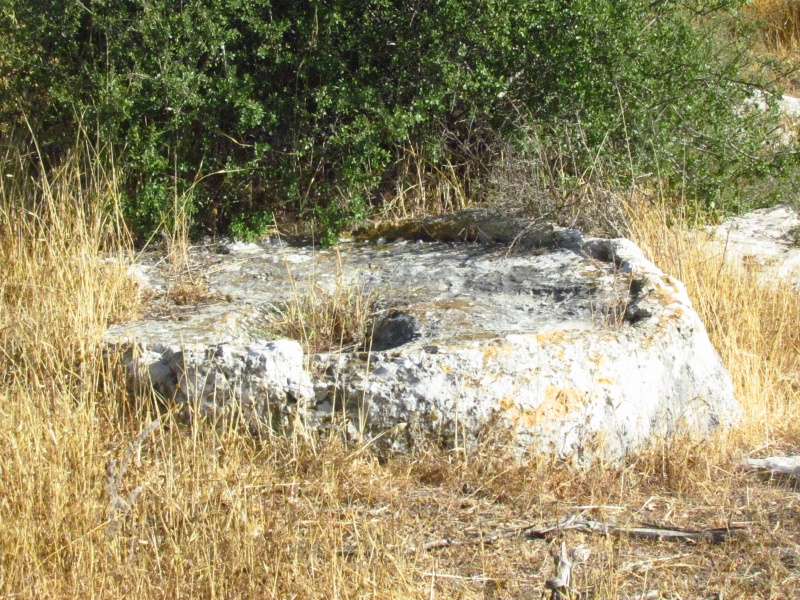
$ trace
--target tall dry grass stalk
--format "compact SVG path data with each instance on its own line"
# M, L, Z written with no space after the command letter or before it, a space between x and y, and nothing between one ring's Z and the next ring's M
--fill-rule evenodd
M402 150L396 165L395 187L391 192L383 194L382 201L385 207L382 212L388 217L397 218L405 218L425 214L440 214L452 212L465 208L479 195L477 191L469 189L469 181L475 179L473 171L479 171L482 167L478 161L461 160L458 167L452 163L456 156L445 156L443 165L437 165L425 159L423 151L412 144Z
M3 374L36 379L47 373L54 377L67 363L72 366L71 376L80 375L83 363L96 357L97 343L110 322L136 306L134 285L125 275L125 256L129 241L120 215L114 170L105 169L98 153L89 145L79 146L56 168L47 170L37 161L35 152L24 156L7 147L1 163L0 197L0 312Z
M59 593L46 582L53 577L78 578L61 548L69 549L81 531L89 535L87 510L96 526L98 473L93 462L102 450L96 431L101 405L104 370L99 343L109 322L137 309L137 290L126 274L127 236L118 211L115 176L92 146L81 142L57 168L46 169L26 147L6 145L0 166L0 419L0 595L16 591L28 596ZM49 562L59 566L54 573Z
M748 13L758 19L760 23L764 43L769 50L784 54L795 54L800 44L800 4L795 0L752 0L744 7Z
M358 281L350 281L346 275L341 257L337 250L337 268L333 280L324 282L312 275L302 288L288 271L293 290L291 300L282 306L275 307L275 314L264 335L299 340L307 356L332 350L349 351L362 347L369 348L375 314L378 303L377 293Z
M339 598L392 589L403 598L408 586L398 574L405 560L379 549L401 546L403 532L383 524L369 525L370 515L348 515L346 507L361 498L399 497L375 462L351 455L334 440L326 445L324 456L289 440L274 440L267 445L235 432L197 424L187 428L176 424L169 414L158 414L149 398L129 403L122 378L101 354L101 340L108 323L137 309L137 290L126 274L127 236L119 218L115 175L90 145L82 145L56 168L45 169L33 154L8 148L3 159L0 216L0 597L143 597L252 597ZM344 538L355 530L371 541L354 562L339 552Z

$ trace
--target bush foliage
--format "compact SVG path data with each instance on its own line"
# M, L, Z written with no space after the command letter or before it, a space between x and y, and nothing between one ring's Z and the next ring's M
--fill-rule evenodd
M468 196L478 196L477 184L505 143L525 151L525 133L532 123L554 133L548 141L556 151L575 133L581 144L571 148L573 177L580 178L600 152L614 164L620 181L650 173L680 186L684 196L721 206L739 201L743 184L785 171L792 153L770 151L763 142L775 118L768 112L733 110L759 87L749 57L720 29L740 3L655 0L202 0L181 3L175 0L3 0L0 22L0 121L6 133L23 124L35 131L44 154L54 159L74 142L76 129L82 126L110 145L124 167L125 212L142 234L164 222L178 197L194 217L198 231L216 229L246 235L273 210L291 210L315 216L331 237L337 229L403 189L410 159L417 173L446 173L463 181ZM752 202L765 201L772 187Z

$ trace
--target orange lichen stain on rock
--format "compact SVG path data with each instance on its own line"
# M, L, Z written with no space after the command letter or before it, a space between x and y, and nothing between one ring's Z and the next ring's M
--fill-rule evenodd
M572 388L565 388L557 386L549 385L545 389L545 401L542 405L551 404L556 404L565 408L585 404L585 394Z
M504 411L508 411L515 407L515 402L511 399L507 397L503 397L505 398L500 399L499 403L498 403L500 410Z
M595 379L595 383L599 385L605 385L610 386L615 384L615 382L612 378L608 377L599 377Z
M536 336L537 341L542 345L547 345L563 343L570 340L571 336L568 332L564 330L554 329L546 332L538 333Z
M674 286L665 285L658 285L654 286L648 291L647 295L652 295L652 297L656 298L658 302L661 306L666 306L673 303L678 302L677 294L679 290Z
M455 298L450 299L444 299L435 301L427 305L434 309L445 310L458 310L462 311L471 309L474 305L473 301Z
M493 360L500 358L506 358L511 356L512 352L511 348L506 345L498 343L491 343L484 346L483 351L483 363L485 365Z
M464 333L458 335L450 336L445 339L441 338L432 338L430 342L438 347L440 352L444 353L456 349L463 347L462 343L466 343L471 342L477 344L488 341L496 340L497 334L490 331Z
M685 311L680 307L677 307L673 309L673 315L676 319L680 319L681 318L685 315Z
M472 302L461 299L447 299L443 300L420 302L409 307L405 310L422 322L439 321L446 322L452 327L462 330L469 331L475 320L474 314L475 310L475 306Z
M597 367L600 367L604 365L606 361L606 359L604 355L598 352L593 352L586 358Z
M685 316L685 312L681 305L677 305L673 302L672 306L666 307L662 316L659 320L652 335L646 338L645 342L648 346L667 337L672 336Z
M672 294L675 296L676 300L682 297L685 298L686 294L685 287L682 282L675 278L667 275L665 285L668 286Z
M540 423L539 414L539 410L523 409L512 401L503 399L500 403L501 412L506 420L515 428L521 427L524 428L531 428Z
M550 422L556 424L573 411L577 407L585 405L587 396L578 390L549 385L545 389L545 399L537 408L522 408L512 400L507 398L501 399L498 405L505 417L516 427L530 428Z

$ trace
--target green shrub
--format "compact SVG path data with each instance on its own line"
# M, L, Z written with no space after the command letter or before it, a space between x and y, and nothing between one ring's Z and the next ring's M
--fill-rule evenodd
M256 239L263 236L274 221L274 216L270 213L266 211L259 211L255 212L246 212L238 214L233 218L228 229L230 234L236 239L251 242Z
M467 188L485 174L499 153L498 140L524 145L524 126L535 123L579 130L585 146L572 150L574 176L579 176L601 150L614 165L621 182L651 172L679 187L683 195L705 205L732 206L740 201L744 183L776 176L795 163L791 153L773 151L762 143L776 120L771 113L734 111L755 88L754 69L747 53L731 47L730 36L715 34L739 3L691 1L680 4L665 0L365 0L197 0L97 0L88 2L4 0L0 18L0 114L7 130L28 120L46 154L56 157L69 146L80 123L111 145L124 164L125 213L143 235L164 221L176 197L192 197L196 232L217 228L249 236L248 216L280 209L317 217L329 242L343 224L366 215L370 207L407 186L409 149L413 149L417 175L464 180ZM763 196L774 194L774 187L765 186ZM567 143L560 138L548 141L555 146Z

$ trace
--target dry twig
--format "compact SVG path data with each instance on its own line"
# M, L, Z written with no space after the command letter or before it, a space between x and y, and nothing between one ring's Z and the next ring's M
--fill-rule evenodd
M589 552L580 546L575 548L567 555L566 543L562 541L560 551L554 550L550 552L555 564L555 576L546 582L546 588L551 591L551 600L557 600L573 598L581 594L571 587L572 571L577 564L586 562Z
M567 519L555 525L542 527L524 526L495 532L490 534L459 540L447 537L425 543L422 547L423 552L443 547L451 547L482 543L489 544L501 539L524 535L530 539L544 539L557 532L573 530L588 534L595 533L607 535L612 533L637 538L664 540L708 541L714 543L725 542L733 532L744 529L744 526L731 526L720 528L688 529L661 526L648 523L638 527L624 527L583 518L573 515Z
M786 457L780 456L770 457L760 459L747 459L742 463L742 467L749 470L766 471L773 474L790 475L800 475L800 456L790 456Z

